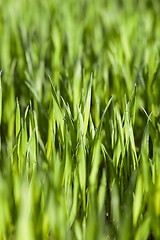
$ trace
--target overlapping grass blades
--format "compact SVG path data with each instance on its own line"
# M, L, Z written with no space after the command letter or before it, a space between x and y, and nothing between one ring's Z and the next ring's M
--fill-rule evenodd
M160 48L159 13L160 5L159 1L118 0L112 1L99 0L61 1L57 0L39 1L26 0L18 1L0 1L0 156L0 239L84 239L88 240L97 239L160 239L159 225L160 221L160 129L159 110L160 102L159 94L160 64L159 60Z

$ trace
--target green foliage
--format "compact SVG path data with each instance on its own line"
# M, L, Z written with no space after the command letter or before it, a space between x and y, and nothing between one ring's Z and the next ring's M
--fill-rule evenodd
M0 239L75 239L79 240L108 239L160 239L160 136L160 100L159 96L160 88L159 80L160 76L160 33L159 29L160 17L160 4L158 0L153 1L147 0L114 0L82 0L78 1L70 0L49 0L45 1L39 0L0 0L0 142Z

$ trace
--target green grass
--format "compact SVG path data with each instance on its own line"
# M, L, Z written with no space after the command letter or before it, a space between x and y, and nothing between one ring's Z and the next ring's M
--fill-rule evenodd
M160 239L160 102L160 14L160 4L158 0L153 1L147 0L114 0L78 0L53 0L21 0L0 0L0 7L0 157L0 239L16 239L20 240L45 239L67 240L72 239L81 240L106 239L131 240Z

